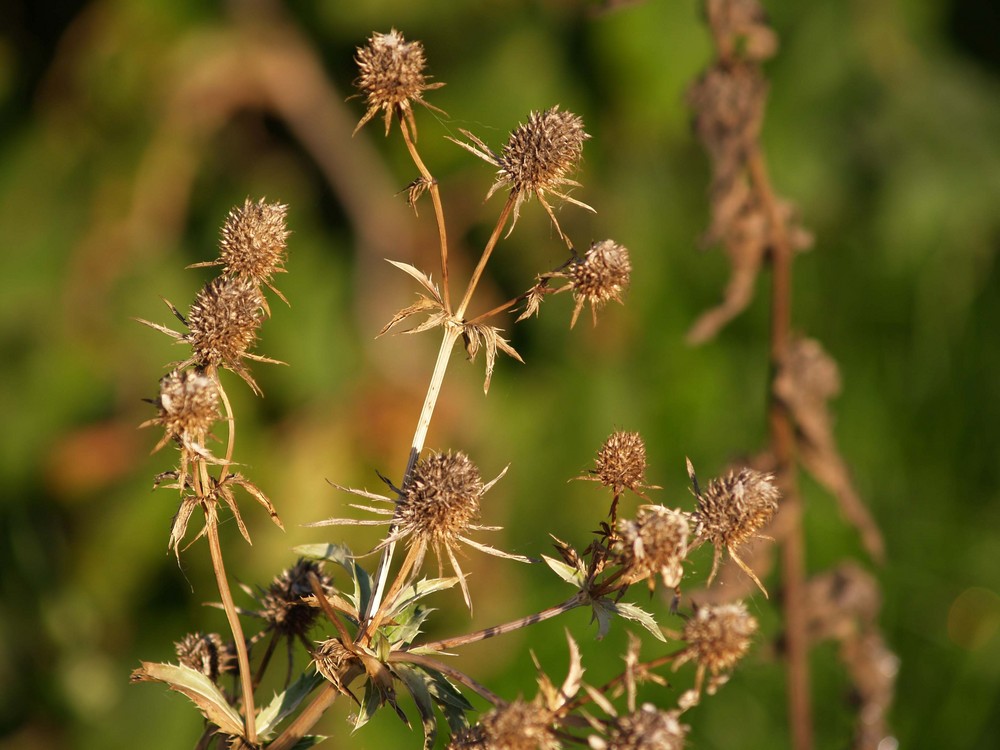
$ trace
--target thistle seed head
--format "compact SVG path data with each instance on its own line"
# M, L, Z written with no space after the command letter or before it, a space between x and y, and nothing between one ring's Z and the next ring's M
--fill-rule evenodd
M699 493L697 510L695 514L696 533L699 538L709 541L718 548L726 548L731 551L752 537L770 521L778 508L779 492L773 482L773 475L746 468L736 472L730 471L725 477L712 480L704 491Z
M269 282L274 273L282 271L289 232L286 227L287 206L279 203L267 204L264 199L254 202L247 198L243 206L232 209L226 219L221 232L220 247L220 260L226 274L249 279L258 285Z
M415 540L432 543L435 547L456 545L459 539L479 517L481 496L486 490L478 468L463 452L433 454L417 463L411 477L404 486L395 510L395 521L401 534L411 534Z
M592 244L582 259L572 265L569 272L573 294L576 303L571 323L571 328L575 323L579 314L586 302L590 302L595 326L597 321L597 312L608 300L622 301L621 296L630 284L631 267L628 250L623 246L611 240L604 240Z
M410 125L414 125L412 115L412 101L428 106L421 96L424 91L439 88L441 83L429 84L425 74L426 60L423 45L420 41L407 42L398 30L393 29L387 34L374 33L365 46L357 48L355 60L360 72L354 84L367 99L368 109L355 129L355 133L381 110L385 113L386 136L390 129L393 115L397 113L406 117Z
M626 582L631 583L649 578L651 588L658 573L665 587L672 588L679 586L683 573L682 564L687 554L689 530L687 516L682 511L669 509L659 505L643 505L639 509L635 520L622 519L618 523L618 529L621 539L617 546L621 561L627 572L624 578Z
M680 750L683 746L688 728L678 722L679 711L662 711L647 703L634 713L618 718L614 724L607 743L603 743L610 750Z
M540 706L519 699L505 706L494 708L483 716L478 725L463 733L460 738L449 746L453 750L460 748L481 748L485 750L556 750L561 746L551 730L552 714Z
M233 644L225 644L218 633L192 633L187 635L180 641L174 644L177 655L181 664L202 673L214 682L218 680L219 675L236 671L237 666L235 650Z
M638 432L616 431L609 436L599 451L595 463L595 468L590 472L597 481L612 489L615 494L620 494L626 489L636 492L645 487L645 473L647 465L646 450L643 439Z
M313 661L318 672L326 679L336 686L341 686L341 680L345 673L347 665L358 658L337 638L331 638L318 643L318 647L313 653Z
M333 590L332 579L324 573L319 562L302 559L293 566L287 569L277 576L261 597L258 615L264 619L270 629L283 636L293 637L305 634L320 616L320 610L305 603L302 598L314 594L309 578L310 574L316 575L323 590Z
M570 184L566 176L576 169L582 157L583 142L591 137L584 130L582 118L568 111L560 111L557 105L542 112L530 112L527 123L519 125L511 134L499 158L500 173L498 183L509 184L515 193L526 194L559 188L562 184Z
M226 367L238 373L244 373L245 369L242 360L256 340L256 332L264 317L264 299L258 286L249 279L232 276L220 276L208 283L197 296L190 310L187 321L189 332L184 338L192 345L194 361L201 366Z
M748 651L753 637L758 628L758 621L749 614L743 601L723 605L699 607L685 625L682 638L688 645L679 663L693 659L714 676L729 672Z
M217 387L213 380L198 370L187 369L182 371L172 371L160 379L160 393L155 403L159 410L159 416L146 424L158 424L164 428L165 434L161 446L169 439L174 439L183 446L202 455L207 454L204 444L213 424L219 419Z

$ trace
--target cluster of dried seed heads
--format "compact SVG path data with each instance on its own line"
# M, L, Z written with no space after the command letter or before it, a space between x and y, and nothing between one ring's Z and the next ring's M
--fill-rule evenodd
M365 46L359 47L355 59L360 73L354 84L366 97L368 109L356 127L355 133L380 111L384 111L386 135L388 136L394 114L405 118L412 132L416 132L411 102L416 102L424 106L429 107L423 96L424 91L440 88L444 83L428 83L425 72L426 60L423 45L420 41L407 42L401 33L393 28L388 34L374 33Z
M225 274L248 279L257 284L269 284L274 274L284 272L287 239L289 235L286 224L287 206L279 203L267 204L264 199L254 202L248 197L242 207L233 208L225 221L221 232L220 247L220 256L216 264L222 265Z

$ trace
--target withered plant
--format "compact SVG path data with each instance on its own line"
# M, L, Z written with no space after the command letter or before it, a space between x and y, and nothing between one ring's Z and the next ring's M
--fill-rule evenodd
M382 525L386 533L372 549L355 551L340 541L295 546L288 567L263 588L243 587L242 607L234 600L220 542L220 518L230 512L247 543L252 538L238 501L249 496L281 527L278 512L266 494L236 469L236 420L227 392L233 372L257 395L261 393L249 366L276 361L254 351L259 327L273 315L266 294L285 298L273 285L287 254L286 205L246 199L223 223L219 258L194 267L220 267L221 274L206 284L185 315L168 302L184 331L142 320L186 348L151 401L158 413L144 424L164 430L156 448L176 448L177 468L155 478L156 486L178 492L178 508L167 538L176 557L205 536L229 632L179 635L175 662L145 662L132 675L136 681L158 681L190 698L206 723L199 747L288 749L320 743L314 728L336 699L352 702L355 731L386 707L410 724L398 698L402 690L412 698L428 749L445 728L449 748L681 748L689 731L684 716L721 687L752 645L759 626L745 603L684 594L690 552L707 543L716 551L706 586L712 583L724 554L738 565L753 591L765 591L747 550L749 541L764 534L789 489L788 457L776 452L771 467L741 466L701 486L688 462L694 499L674 505L661 502L648 478L647 450L640 434L621 430L610 435L580 479L598 482L609 494L607 517L594 519L597 530L585 543L554 540L554 554L516 555L489 544L488 494L507 470L485 474L462 448L429 452L424 443L458 341L471 361L484 353L484 393L488 391L499 353L522 361L501 327L536 317L549 296L570 293L570 327L589 304L594 324L607 301L622 302L633 271L629 251L611 238L578 250L555 216L554 203L595 210L569 192L586 189L577 179L587 134L582 118L558 106L530 113L496 149L470 131L452 141L496 170L484 197L503 196L496 222L460 295L452 296L454 277L441 190L417 148L417 106L438 111L426 97L443 84L430 81L424 47L395 30L374 34L357 52L357 86L365 107L357 129L379 116L387 138L398 133L417 173L404 192L412 207L429 195L437 231L440 281L415 265L390 261L417 284L417 298L386 322L380 334L438 332L441 342L400 477L384 474L382 492L333 485L352 510L312 526ZM456 588L471 613L476 596L459 560L468 548L493 556L497 565L532 565L540 575L555 575L570 587L565 599L537 612L511 612L509 620L434 641L422 635L436 597ZM569 665L565 678L554 681L539 667L534 697L501 696L448 660L465 645L504 635L583 607L591 610L593 627L583 634L566 634ZM756 125L744 127L734 147L723 124L698 125L728 162L713 195L738 189L741 200L716 217L713 237L725 239L761 224L758 256L789 254L794 245L784 210L757 185ZM536 201L547 215L565 256L557 267L540 269L523 293L484 312L471 313L479 284L499 245L513 232L520 213ZM577 638L605 636L615 621L654 639L649 645L632 633L621 668L614 674L585 673ZM756 65L731 51L718 64L723 79L738 68L737 80L701 97L751 96L762 87ZM665 672L686 667L694 672L690 690L670 688ZM266 700L261 694L269 669L283 670L282 690ZM639 685L654 684L655 702L639 702ZM780 374L789 379L791 357L783 343ZM305 651L309 665L296 675L294 654ZM468 699L475 694L492 706L479 714ZM710 19L730 4L710 4ZM784 415L790 407L787 397L774 407ZM676 618L675 628L660 627L661 618ZM743 56L760 47L757 41L740 49ZM746 30L717 31L721 40ZM189 525L204 523L189 542ZM634 603L636 583L645 603ZM627 493L640 502L623 505Z

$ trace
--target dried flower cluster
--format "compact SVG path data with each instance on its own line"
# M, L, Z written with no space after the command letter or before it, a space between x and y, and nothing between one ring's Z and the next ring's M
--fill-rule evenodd
M572 265L569 272L575 305L571 322L573 328L585 303L590 303L594 325L597 323L597 312L603 305L612 300L622 303L622 294L627 290L630 283L631 265L627 248L611 240L604 240L592 244L582 259Z
M175 370L162 377L160 383L160 394L155 403L159 411L158 417L145 422L143 426L157 425L164 429L164 435L154 450L159 450L171 440L177 441L183 452L208 458L211 454L205 446L206 439L220 415L218 407L218 391L214 381L199 370Z
M672 589L679 587L683 573L682 564L687 555L689 528L686 513L656 505L642 505L634 520L621 519L618 523L618 529L621 540L619 546L623 566L626 572L625 581L632 582L649 579L650 589L655 585L654 577L659 574L665 587Z
M693 659L698 665L697 685L699 690L706 670L712 675L707 688L710 695L728 679L728 675L739 660L745 656L758 629L757 620L749 614L743 602L722 605L699 607L685 625L682 638L688 645L675 663L675 668Z

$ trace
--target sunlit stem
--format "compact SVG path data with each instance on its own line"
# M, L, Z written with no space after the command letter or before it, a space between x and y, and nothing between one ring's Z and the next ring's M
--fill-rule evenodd
M444 334L435 365L415 431L401 488L405 487L422 450L454 345L461 332L459 326L447 325ZM396 542L392 542L386 549L380 560L377 576L376 586L365 614L366 619L378 609L381 603Z
M206 506L206 524L212 563L224 609L233 635L237 654L242 692L246 740L252 746L256 744L255 709L253 691L253 676L251 672L245 638L232 596L226 575L218 532L218 520L214 501L209 501Z
M226 476L233 457L235 441L235 421L231 403L226 392L221 383L217 369L213 368L211 375L214 381L219 394L224 404L228 431L227 449L225 459L220 476L220 479Z
M586 603L588 597L582 592L578 592L574 596L564 602L534 614L522 617L510 622L480 630L475 632L433 642L417 644L418 648L442 651L477 642L508 633L536 623L550 619Z
M420 551L421 551L417 544L411 546L398 571L392 585L386 594L377 611L368 621L363 631L356 640L363 645L367 644L373 634L385 616L387 611L391 606L396 596L407 580Z
M506 706L508 702L488 689L483 685L459 670L432 657L406 652L398 651L390 654L388 661L392 663L412 663L439 672L466 686L494 705L500 707Z
M512 192L509 196L502 210L492 234L473 273L460 305L455 314L455 318L462 319L478 284L491 254L499 239L516 202L516 195Z
M433 177L421 158L412 139L405 117L400 115L399 119L402 135L411 156L422 177L426 182L433 203L439 235L443 298L446 312L451 311L448 275L448 248L446 228L438 183Z
M334 702L341 689L327 680L321 687L319 691L312 701L281 733L276 739L267 746L268 750L290 750L307 734ZM345 686L355 679L364 669L359 662L353 661L344 666L343 674L339 676L341 684Z

